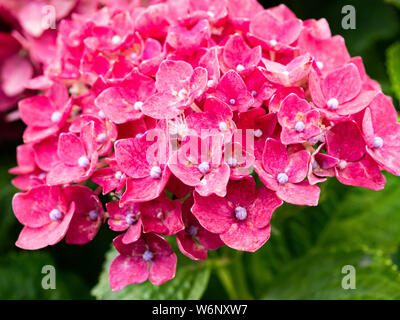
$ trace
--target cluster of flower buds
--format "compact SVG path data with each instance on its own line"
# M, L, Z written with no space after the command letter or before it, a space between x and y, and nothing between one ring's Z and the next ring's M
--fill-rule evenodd
M43 93L19 102L20 115L27 127L23 135L24 143L17 149L18 165L10 171L17 176L12 183L23 191L15 195L13 202L14 214L24 226L16 244L21 248L33 250L55 244L65 237L68 244L84 244L92 240L103 223L107 222L111 229L122 233L113 240L118 253L109 270L111 289L118 290L131 283L150 282L158 286L175 276L177 258L166 238L174 235L180 252L194 260L206 259L208 251L225 245L237 250L254 252L268 240L271 231L270 220L274 211L285 202L297 205L317 206L320 193L318 184L333 176L343 184L379 190L386 184L381 170L400 175L400 127L392 100L383 94L379 85L366 75L361 57L351 58L341 36L332 36L326 19L301 21L284 4L267 10L254 0L171 0L165 2L157 1L144 8L134 0L122 8L106 6L92 13L73 15L59 23L55 57L46 67L43 74L29 81L31 85ZM101 192L108 201L104 208L98 197ZM264 185L256 187L257 176Z

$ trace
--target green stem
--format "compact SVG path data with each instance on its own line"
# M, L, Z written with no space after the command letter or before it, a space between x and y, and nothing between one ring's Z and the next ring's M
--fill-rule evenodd
M235 300L249 300L253 299L250 293L248 288L243 265L242 257L243 253L238 251L232 261L228 266L224 264L216 268L217 274L220 280L230 299Z

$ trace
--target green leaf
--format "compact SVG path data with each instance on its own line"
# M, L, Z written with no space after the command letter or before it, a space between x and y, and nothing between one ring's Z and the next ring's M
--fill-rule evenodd
M397 99L400 100L400 42L396 42L388 48L387 53L387 69L392 86L393 90L396 95Z
M313 252L283 268L281 271L268 286L264 299L396 299L400 297L400 275L393 263L378 252L357 250L353 250L344 252L340 251L323 251ZM345 290L342 286L342 281L347 273L342 273L342 268L347 265L355 267L355 282L356 288Z
M155 286L148 281L141 284L132 284L121 290L116 292L111 291L109 284L108 272L110 263L117 255L117 251L113 248L106 253L106 260L98 284L92 289L92 293L97 299L136 300L162 300L166 299L173 300L195 300L201 298L208 284L211 268L206 261L192 261L182 255L178 255L178 261L177 270L175 278L159 286Z
M389 4L393 5L399 8L400 8L400 0L385 0L383 1Z

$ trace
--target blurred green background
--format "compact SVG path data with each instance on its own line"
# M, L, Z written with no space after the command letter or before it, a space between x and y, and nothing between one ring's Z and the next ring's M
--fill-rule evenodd
M400 178L387 175L387 185L384 191L376 192L364 189L344 186L331 179L322 188L320 204L317 208L299 207L286 204L275 212L272 221L272 234L270 240L256 254L242 253L226 248L211 252L205 262L193 262L181 255L179 256L176 279L156 288L148 283L132 285L117 293L112 293L108 287L107 266L116 253L109 247L115 234L103 226L98 235L89 245L81 246L61 244L35 252L25 252L13 246L21 228L13 214L11 208L11 198L16 191L11 185L7 169L15 165L15 148L21 141L14 141L1 144L2 155L0 162L0 299L230 299L400 299ZM400 0L369 0L347 1L293 0L284 2L302 19L326 17L334 34L343 35L351 55L363 57L368 74L382 85L384 92L392 96L397 108L400 97L400 44L395 42L400 40ZM341 26L342 15L341 8L349 3L356 8L356 30L343 30ZM41 286L43 265L56 266L57 290L44 290ZM356 270L356 290L342 290L342 268L346 265L353 265ZM269 7L282 3L281 1L263 1L264 6Z

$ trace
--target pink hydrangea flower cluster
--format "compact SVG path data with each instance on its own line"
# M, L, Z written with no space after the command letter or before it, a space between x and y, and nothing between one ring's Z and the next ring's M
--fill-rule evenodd
M33 250L55 244L65 237L67 243L82 244L91 241L104 223L121 234L115 238L114 244L119 254L111 264L109 272L112 290L119 290L130 284L149 280L157 286L175 277L177 258L166 238L174 235L180 251L193 260L206 260L207 251L226 245L237 250L255 252L270 238L270 220L274 211L285 202L297 205L317 206L320 193L318 184L333 176L343 184L379 190L386 184L381 170L400 175L400 127L391 99L382 93L379 85L367 76L360 57L351 58L341 36L332 36L326 19L301 21L284 5L266 9L253 0L171 0L157 1L144 8L134 0L122 8L106 6L92 13L74 15L59 25L55 58L46 67L42 75L31 80L32 86L42 90L42 94L20 101L19 110L26 127L23 144L17 149L18 165L9 172L18 176L12 181L22 192L15 195L13 202L14 214L24 226L16 244L21 248ZM108 201L104 209L99 199L101 191ZM265 184L256 188L255 175ZM89 189L89 180L99 186L96 190Z

